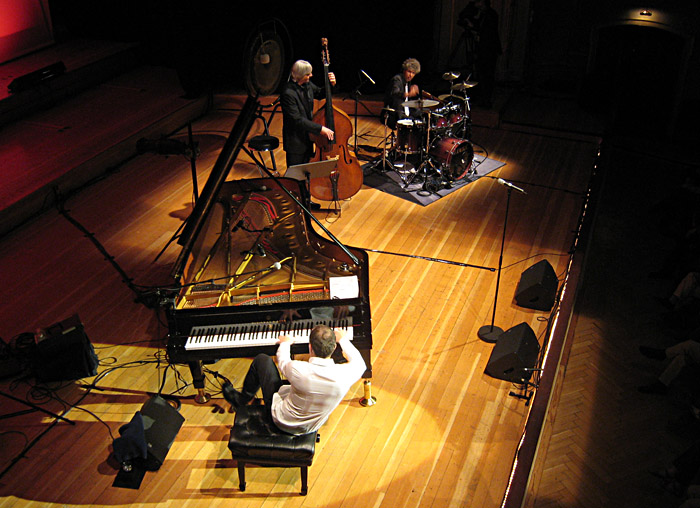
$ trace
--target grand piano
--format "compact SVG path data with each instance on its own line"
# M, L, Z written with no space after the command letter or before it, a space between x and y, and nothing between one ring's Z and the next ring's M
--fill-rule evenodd
M166 310L169 332L167 350L170 363L186 363L191 370L198 403L208 401L202 364L225 358L252 357L259 353L276 354L278 334L285 333L295 337L292 354L308 354L308 331L318 323L345 330L364 358L367 368L364 374L365 394L361 402L365 405L371 404L371 354L372 342L367 253L361 249L344 246L328 232L323 236L312 227L312 217L304 208L300 199L302 181L285 178L262 178L225 181L227 176L255 120L260 114L258 101L249 96L178 240L183 247L171 272L179 291ZM344 361L338 347L333 357L338 361Z

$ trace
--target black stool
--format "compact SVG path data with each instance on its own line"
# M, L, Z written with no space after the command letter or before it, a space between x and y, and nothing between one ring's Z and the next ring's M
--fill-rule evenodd
M318 433L314 432L301 435L292 435L281 431L271 422L265 411L265 407L260 405L238 407L236 414L234 424L231 430L228 447L231 451L233 459L237 461L240 491L245 491L245 464L251 464L267 467L299 467L301 472L301 495L307 495L308 467L312 464Z
M270 154L273 172L276 173L277 171L276 163L273 151L279 147L279 139L273 136L267 135L259 135L251 138L248 143L249 149L260 153L260 160L251 153L249 154L259 167L260 173L263 178L268 176L262 169L266 169L265 162L261 152L269 152Z

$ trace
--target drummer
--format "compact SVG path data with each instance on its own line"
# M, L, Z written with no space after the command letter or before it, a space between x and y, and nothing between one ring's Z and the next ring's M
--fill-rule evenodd
M391 129L395 129L397 120L408 117L419 119L421 114L419 110L409 108L401 105L403 102L414 99L419 97L421 93L419 87L415 84L411 83L415 76L420 73L421 67L419 61L414 58L408 58L402 64L402 72L394 76L389 83L384 100L386 119L387 124Z

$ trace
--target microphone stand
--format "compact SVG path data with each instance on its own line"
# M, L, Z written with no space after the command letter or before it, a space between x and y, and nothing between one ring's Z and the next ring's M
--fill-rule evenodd
M533 390L538 388L538 385L530 382L526 381L520 385L521 394L511 390L508 395L518 399L525 400L525 405L528 406L532 397L535 391ZM530 388L534 389L532 390L531 392Z
M511 187L506 187L507 191L507 199L505 215L503 225L503 230L500 254L497 272L497 277L492 316L491 325L485 325L479 328L477 334L480 339L489 343L496 343L498 339L503 333L503 329L499 327L494 326L498 293L499 290L500 278L502 267L503 254L506 235L506 230L509 210L509 206L512 189Z
M360 88L365 84L366 78L362 74L358 72L360 76L360 81L356 88L351 92L351 94L355 103L354 108L354 151L357 155L357 148L358 130L357 126L358 110L359 96L361 96ZM367 108L363 103L363 107Z

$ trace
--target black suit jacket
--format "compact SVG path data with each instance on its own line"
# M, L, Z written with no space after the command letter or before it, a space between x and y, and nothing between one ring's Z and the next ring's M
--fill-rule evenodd
M323 96L325 90L310 82L302 86L290 80L284 87L281 94L281 103L283 114L283 149L287 152L299 154L312 154L313 144L308 134L320 134L322 125L312 121L313 111L313 99Z

